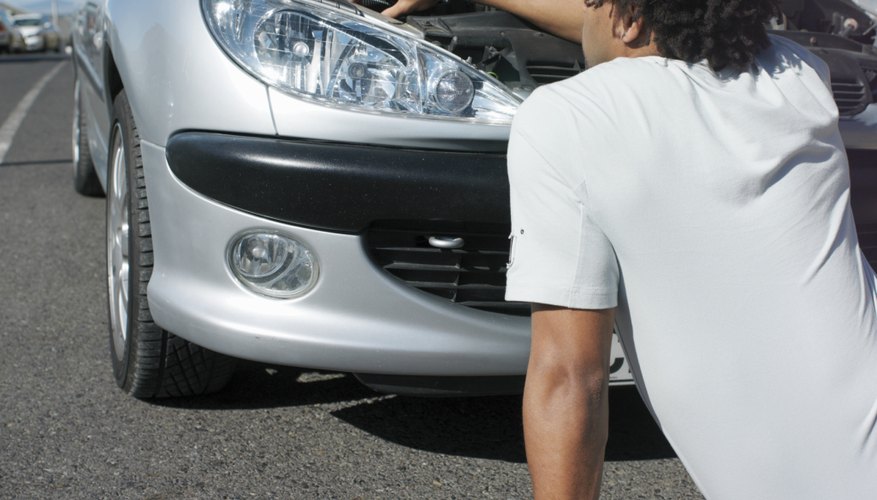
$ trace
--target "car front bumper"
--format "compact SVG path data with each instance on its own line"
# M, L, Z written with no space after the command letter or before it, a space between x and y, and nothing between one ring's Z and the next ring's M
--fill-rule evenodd
M35 35L31 36L24 37L25 50L30 51L39 51L45 48L44 40L42 35Z
M147 297L155 323L190 341L225 354L263 362L360 373L437 377L495 377L523 375L529 352L529 318L473 309L416 289L384 271L369 256L364 241L364 226L372 217L423 218L474 216L490 219L507 218L507 179L502 155L463 154L335 145L201 133L185 133L170 139L167 149L145 142L142 146L155 260ZM251 229L277 230L304 243L315 253L321 273L315 288L301 298L281 300L260 296L239 285L228 268L226 250L234 236ZM613 383L629 381L630 376L616 343ZM379 161L388 154L397 159L392 166Z

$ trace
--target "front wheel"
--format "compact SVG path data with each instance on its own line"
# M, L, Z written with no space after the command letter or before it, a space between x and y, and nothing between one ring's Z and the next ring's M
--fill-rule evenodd
M140 147L140 139L125 91L115 98L108 164L106 229L107 239L107 266L111 357L116 382L124 391L138 398L188 396L212 393L224 387L234 371L234 359L198 346L164 330L154 323L148 305L146 291L152 272L153 255L148 203Z

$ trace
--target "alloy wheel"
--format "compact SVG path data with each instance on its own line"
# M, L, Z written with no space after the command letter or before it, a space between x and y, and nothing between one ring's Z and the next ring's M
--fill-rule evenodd
M128 182L126 154L121 125L116 123L113 130L110 164L111 171L109 177L111 183L108 190L107 237L107 264L108 288L113 346L118 359L124 359L129 326L128 317L129 291L129 240L130 236L129 219L129 204L130 192Z

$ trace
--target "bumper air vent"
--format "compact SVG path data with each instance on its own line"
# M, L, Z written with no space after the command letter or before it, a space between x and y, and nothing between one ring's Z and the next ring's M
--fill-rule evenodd
M832 92L839 111L840 116L853 116L863 111L869 103L870 92L862 82L857 80L839 79L832 81Z
M495 313L523 316L530 315L530 304L504 301L506 266L509 254L509 226L502 224L474 223L439 221L381 221L373 224L367 231L365 241L369 255L375 264L398 279L417 289L461 305ZM459 248L438 248L430 243L430 238L451 239L463 239Z
M575 76L585 69L577 65L562 65L554 63L543 63L531 61L527 63L526 68L529 74L537 84L549 84Z

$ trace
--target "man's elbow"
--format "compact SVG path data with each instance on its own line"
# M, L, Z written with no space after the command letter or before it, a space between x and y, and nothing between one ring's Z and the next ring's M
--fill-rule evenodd
M527 388L536 391L541 394L543 398L563 402L563 404L572 404L595 411L599 411L607 404L606 400L608 396L608 376L605 370L598 368L565 366L561 364L532 365L527 374Z

